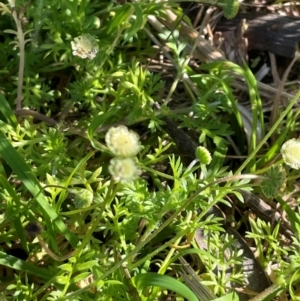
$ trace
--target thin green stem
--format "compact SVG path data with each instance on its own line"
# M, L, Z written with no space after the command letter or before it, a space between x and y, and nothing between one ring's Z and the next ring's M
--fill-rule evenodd
M295 63L299 58L300 54L297 52L294 58L284 73L284 74L281 80L277 91L276 96L273 102L273 108L271 114L271 124L274 124L275 120L277 119L279 107L280 100L281 96L281 92L283 91L287 78L290 73L291 68L293 67Z
M16 11L15 2L14 0L8 0L9 3L12 9L12 15L16 24L17 30L17 35L19 43L20 55L19 70L18 81L17 96L17 100L16 109L17 111L21 109L22 107L22 98L23 80L24 74L25 54L25 45L24 34L22 28L21 22L18 18Z
M178 71L175 79L167 96L166 100L164 102L165 107L171 100L171 98L175 90L177 85L181 78L186 72L185 71L199 43L199 42L202 38L203 37L199 34L197 38L196 38L189 54L185 59L178 69Z
M165 107L171 100L171 98L181 78L183 73L182 73L181 69L180 71L178 71L176 76L172 84L168 94L164 102Z
M118 183L115 187L115 182L111 179L110 185L108 189L107 195L97 215L94 215L90 225L81 244L75 252L74 257L79 257L82 251L89 242L93 233L99 224L100 221L103 216L103 212L104 212L107 205L109 205L115 196L118 190L119 185Z
M276 284L274 284L269 287L270 288L265 289L265 290L254 297L248 300L251 301L259 301L270 300L270 296L271 294L274 298L276 294L278 294L279 291L283 289L282 287Z
M168 253L163 262L158 272L158 274L164 274L166 271L169 265L169 263L176 250L175 248L171 248ZM152 292L150 296L147 298L150 300L155 300L156 297L159 291L159 288L155 287ZM190 220L192 216L191 211L186 218L186 221L184 222L188 223ZM180 237L176 239L175 244L176 245L178 245L179 244L181 240L183 235L180 236Z
M174 180L174 177L167 174L165 174L156 170L153 169L144 165L143 164L142 168L145 169L145 170L155 174L162 177L167 179Z
M158 273L163 274L165 273L167 268L170 265L168 264L171 259L173 255L176 250L175 248L171 248L168 254L165 258L158 272ZM192 217L192 212L190 211L185 220L185 223L189 223ZM181 240L183 235L182 235L175 241L175 245L177 245L179 244Z
M271 136L274 132L276 129L287 115L292 108L296 103L297 102L299 97L300 97L300 90L290 102L286 109L284 111L279 117L270 130L261 141L256 148L248 157L243 163L237 170L235 173L236 175L241 173L242 171L254 157L261 148Z
M64 261L73 256L74 252L75 251L70 252L70 253L63 256L58 256L50 250L48 246L40 235L37 236L37 237L40 244L44 249L48 255L52 258L57 261Z
M100 221L103 217L103 213L105 209L106 206L111 203L111 202L115 196L118 190L118 183L115 188L115 182L111 179L110 185L108 189L107 195L103 203L101 208L97 214L97 216L94 215L90 225L80 246L75 250L74 255L75 258L79 258L83 250L90 241L93 233L99 224ZM65 295L70 284L69 280L65 285L62 295L62 297L66 298ZM68 274L70 280L73 272L74 271L70 271ZM68 299L63 299L66 300Z

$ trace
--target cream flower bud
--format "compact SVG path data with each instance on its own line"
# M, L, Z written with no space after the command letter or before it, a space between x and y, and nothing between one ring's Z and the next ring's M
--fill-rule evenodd
M285 163L286 164L295 169L300 169L300 140L296 139L291 139L287 141L282 145L281 150L282 157Z
M83 58L93 59L96 55L97 54L99 49L96 41L94 37L89 34L84 34L80 36L75 38L74 41L71 42L71 46L73 51L73 55Z
M125 158L130 157L136 156L141 149L141 147L138 134L134 132L129 130L126 126L121 125L117 127L111 127L106 134L105 139L108 149L116 156Z
M119 181L123 183L129 182L135 179L140 173L135 162L132 158L114 158L110 160L109 170L110 174L111 174L114 179L114 180Z

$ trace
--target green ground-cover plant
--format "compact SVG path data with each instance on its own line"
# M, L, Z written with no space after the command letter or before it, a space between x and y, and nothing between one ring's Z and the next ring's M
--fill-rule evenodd
M259 254L258 259L264 268L276 263L274 285L255 300L263 300L271 294L287 291L293 299L298 291L299 211L293 211L283 199L291 190L298 173L287 170L287 179L278 155L283 142L294 135L295 116L290 111L300 95L294 98L271 129L265 126L262 105L254 76L246 65L241 67L229 62L202 64L200 72L188 66L193 53L185 53L186 40L181 42L178 31L165 31L156 36L166 45L174 67L174 80L170 82L160 70L151 71L151 67L158 54L147 33L152 30L146 19L150 15L165 18L165 8L171 8L181 16L178 3L164 3L149 1L127 3L108 1L59 1L39 0L35 3L9 0L1 3L0 92L1 110L0 133L0 193L2 198L0 221L0 265L14 270L14 274L1 278L1 299L6 300L163 300L175 292L177 300L213 300L217 296L224 300L239 300L234 287L246 283L242 265L243 252L235 247L236 238L224 232L223 219L211 212L215 205L225 208L232 206L227 195L234 195L238 200L243 201L242 189L276 199L290 219L293 233L291 246L284 246L279 233L279 224L274 226L258 219L250 219L251 231L247 234L255 244ZM183 282L182 274L178 273L178 258L190 254L206 267L199 271L199 280L208 292L207 299L198 295ZM251 133L245 135L243 121L231 85L233 74L240 74L248 84L250 101L252 108ZM193 136L197 144L189 159L166 129L170 119ZM234 164L225 158L230 149L230 136L239 135L238 145L247 156L246 160ZM192 240L199 227L207 236L208 248L201 248ZM297 150L291 153L283 147L283 159L292 167L297 167ZM281 134L269 150L265 146L274 132ZM228 3L226 15L232 17L238 3ZM27 255L23 259L11 253L15 248L24 250ZM177 100L180 96L180 83L184 88L184 101ZM280 124L283 120L291 129L281 129Z

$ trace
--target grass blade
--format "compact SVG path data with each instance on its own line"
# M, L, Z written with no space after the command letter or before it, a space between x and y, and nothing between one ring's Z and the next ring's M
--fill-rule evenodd
M10 166L17 176L36 199L39 205L40 205L40 209L49 227L50 227L53 222L55 225L71 244L74 248L77 246L78 240L76 236L67 228L55 211L49 204L46 198L43 193L39 193L42 191L42 187L32 171L20 155L14 148L4 134L0 130L0 154L5 161Z
M7 254L3 252L0 251L0 264L13 269L18 270L29 273L44 279L49 280L52 276L52 275L49 270L45 268L41 268L34 265L18 258Z
M133 280L134 283L139 290L149 286L155 286L168 289L175 292L191 301L199 301L197 297L195 295L186 285L182 283L178 280L166 275L164 275L153 273L147 273L143 274L140 274L134 277Z

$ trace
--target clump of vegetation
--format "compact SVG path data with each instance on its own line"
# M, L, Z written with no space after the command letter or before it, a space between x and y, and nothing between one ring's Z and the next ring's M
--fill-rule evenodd
M9 0L1 3L0 92L1 107L0 156L1 231L0 262L2 271L0 300L165 300L169 298L195 300L237 300L246 294L255 295L252 300L265 300L273 296L286 293L293 300L299 293L299 210L288 202L295 193L298 172L289 168L299 168L299 140L288 140L295 136L298 112L292 110L300 95L296 95L271 127L266 121L256 79L247 65L240 66L224 60L200 62L197 68L193 65L200 36L192 44L180 31L180 21L186 18L177 2L143 1L131 2L79 0L70 1L40 0L33 2ZM244 263L247 243L242 248L240 235L245 236L256 250L257 260L265 279L271 278L269 286L252 292ZM288 216L283 225L279 219L265 220L253 214L243 215L241 205L250 206L255 197L264 205L267 199L281 207L282 216ZM231 84L238 77L248 85L251 110L250 123L246 123ZM237 13L238 1L220 2L216 4L229 19ZM171 12L177 16L176 28L158 27L171 22L167 14ZM247 157L230 160L234 148ZM235 225L236 234L227 228L226 224ZM193 269L186 270L183 257Z

